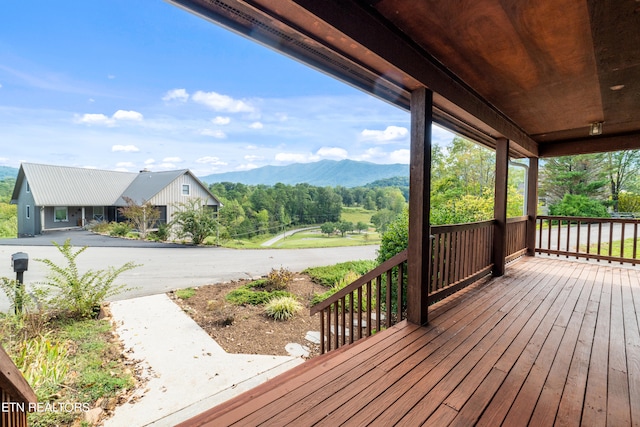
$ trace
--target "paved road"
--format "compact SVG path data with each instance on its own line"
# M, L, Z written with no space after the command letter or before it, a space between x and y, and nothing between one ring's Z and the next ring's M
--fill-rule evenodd
M173 289L262 276L274 268L286 267L292 271L300 271L311 266L329 265L344 261L375 258L379 246L362 246L330 248L284 250L272 249L240 250L211 247L195 247L179 245L154 244L148 245L144 242L128 241L95 235L81 231L53 233L40 237L17 239L0 239L0 276L15 277L10 260L14 252L26 252L29 256L29 269L23 276L28 289L30 283L44 280L47 271L43 263L35 262L35 258L48 258L59 264L65 262L57 249L50 244L52 240L62 242L69 236L74 246L91 246L76 259L82 272L88 269L103 269L109 266L117 267L131 260L143 266L122 274L119 281L138 288L115 298L122 299L163 293ZM4 295L0 295L0 311L7 311L10 306Z

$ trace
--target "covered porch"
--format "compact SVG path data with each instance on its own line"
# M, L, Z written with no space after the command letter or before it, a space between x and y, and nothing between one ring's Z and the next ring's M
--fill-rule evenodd
M431 307L429 325L420 326L404 321L359 342L312 359L275 379L188 421L183 425L460 425L610 425L614 426L637 425L640 419L640 271L606 264L526 257L510 265L505 275L482 280Z

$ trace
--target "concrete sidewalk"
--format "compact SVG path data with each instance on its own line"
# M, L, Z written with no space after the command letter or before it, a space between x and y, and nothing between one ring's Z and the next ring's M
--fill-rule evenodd
M127 403L116 408L114 416L105 421L104 426L109 427L134 426L138 427L150 425L163 426L172 426L260 384L301 363L304 359L285 356L241 355L227 353L165 294L160 294L110 303L112 315L125 350L132 359L140 360L149 380L140 390L136 391L130 400L136 403Z

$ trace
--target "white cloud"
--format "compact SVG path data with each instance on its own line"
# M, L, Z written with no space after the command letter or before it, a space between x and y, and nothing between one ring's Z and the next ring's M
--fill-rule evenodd
M216 111L233 113L246 112L254 112L255 108L246 101L242 100L236 100L231 97L213 92L208 92L198 91L191 97L194 101L202 104Z
M151 165L155 163L155 159L151 158L144 161L145 166L146 165Z
M0 89L3 87L1 83L0 85Z
M229 124L231 120L230 117L228 117L218 116L211 120L213 124L220 125L225 125Z
M245 148L248 150L254 150L258 149L258 146L254 145L247 145Z
M401 149L389 152L383 150L378 147L374 147L369 149L362 155L358 157L358 160L371 161L377 163L383 163L387 164L391 163L410 164L410 149Z
M156 168L169 170L172 169L176 169L176 165L172 163L166 162L164 162L156 166Z
M316 152L316 156L322 158L341 160L348 158L348 153L345 149L337 147L322 147Z
M279 153L275 155L275 160L279 162L294 162L301 163L308 162L310 155L306 154L292 153Z
M201 135L214 137L215 138L222 139L226 138L226 134L223 131L215 129L202 129L200 132Z
M174 89L167 91L165 95L162 98L163 101L168 102L174 100L181 102L185 102L189 99L189 95L185 89Z
M88 113L81 116L76 116L75 121L78 123L82 123L90 125L101 125L114 126L114 120L103 114L92 114Z
M115 126L118 121L143 121L143 115L136 111L117 110L110 118L104 114L98 113L87 113L80 116L76 115L74 121L77 123L92 125Z
M235 170L242 171L254 169L259 167L258 166L254 164L242 164L244 165L239 165L239 166L235 168Z
M142 121L144 116L140 113L136 111L132 111L118 110L113 114L112 118L115 120L121 120Z
M222 161L217 157L210 156L206 156L204 157L198 158L195 163L214 165L226 165L228 164Z
M361 139L367 141L373 141L374 143L383 144L399 141L405 140L409 133L408 129L404 127L394 126L389 126L384 130L374 130L366 129L361 132Z
M135 167L135 164L132 162L118 162L116 165L116 167L121 168L131 168Z
M184 161L179 157L167 157L163 159L163 162L176 163L181 163Z
M249 125L250 128L255 129L261 129L265 126L260 122L254 122Z
M134 145L113 145L112 148L112 152L137 152L140 150Z
M116 77L116 76L112 74L108 74L110 75L107 75L107 78L111 80L115 79Z
M246 155L245 154L244 159L250 162L254 162L255 161L264 159L264 157L263 156L255 155Z

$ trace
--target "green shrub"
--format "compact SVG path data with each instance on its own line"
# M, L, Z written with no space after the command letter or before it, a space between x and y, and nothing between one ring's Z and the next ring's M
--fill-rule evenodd
M88 223L85 228L92 231L96 233L106 233L110 232L111 224L105 221L97 221L93 220Z
M309 275L314 282L327 287L332 287L341 280L350 272L354 272L359 275L362 275L374 269L377 265L376 261L370 260L360 260L358 261L350 261L329 266L313 267L305 269L303 272Z
M549 211L550 215L561 216L586 217L598 218L603 217L608 217L609 215L605 206L601 203L586 196L580 195L565 194L562 201L549 207Z
M623 212L640 213L640 195L628 192L620 192L618 202L618 211Z
M111 236L122 237L126 236L133 230L130 224L126 222L111 222L109 228L109 235Z
M299 311L304 307L292 296L284 296L282 297L273 298L265 305L265 311L268 316L276 320L281 321L289 320Z
M323 293L314 295L311 302L312 305L318 304L319 302L323 301L347 286L362 276L350 270L345 276L334 284L330 289ZM360 310L366 310L368 298L366 290L364 286L362 293L362 299L360 302ZM375 284L372 284L372 308L376 307L375 302ZM345 298L345 310L349 310L350 306L350 297L348 294ZM354 307L358 308L358 301L354 300ZM357 300L357 293L355 298Z
M289 292L278 290L271 291L255 290L249 284L241 287L228 293L224 298L230 303L238 305L261 305L265 304L270 300L277 297L292 296Z
M86 246L75 251L68 238L63 245L53 243L66 260L66 265L58 265L48 259L34 259L50 267L46 282L39 283L39 285L45 285L50 288L36 287L36 293L41 301L46 303L51 309L67 312L70 316L84 318L96 317L101 304L108 298L131 289L124 284L117 285L113 283L121 273L140 266L129 261L118 268L110 267L106 270L89 270L81 275L76 262L77 257L86 250Z
M161 241L166 241L169 239L170 233L171 230L169 225L165 223L159 223L158 226L157 231L153 234Z

